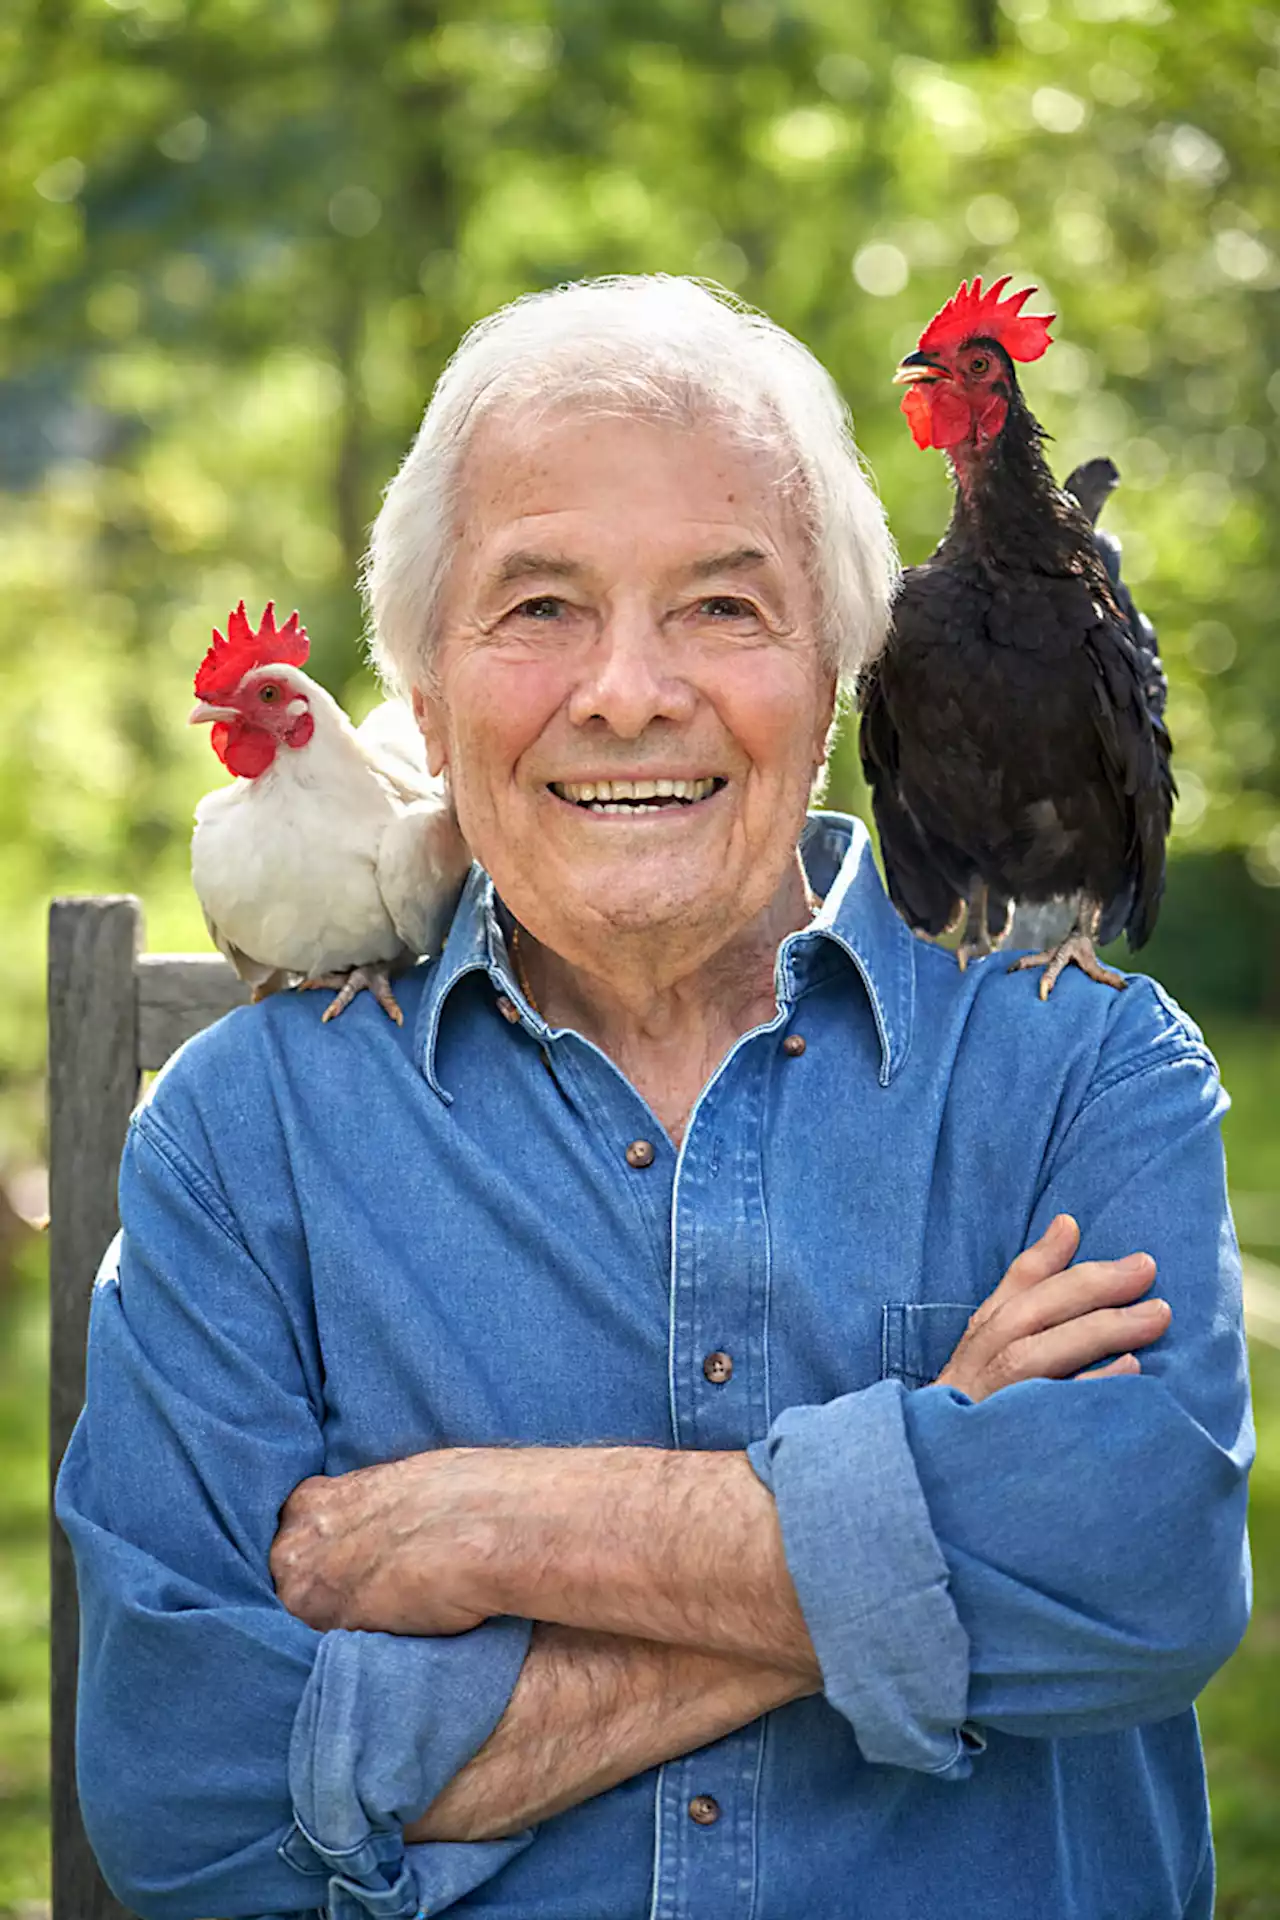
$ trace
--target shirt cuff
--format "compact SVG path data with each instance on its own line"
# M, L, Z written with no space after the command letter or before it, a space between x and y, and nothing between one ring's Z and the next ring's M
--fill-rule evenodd
M873 1763L898 1765L949 1780L967 1777L980 1741L964 1724L969 1677L969 1642L949 1595L947 1565L934 1534L905 1431L901 1383L885 1381L822 1405L788 1408L776 1419L765 1439L748 1448L748 1459L776 1500L787 1562L822 1671L826 1698L850 1723L864 1758Z
M430 1638L338 1631L325 1635L294 1720L288 1778L296 1823L280 1848L281 1856L302 1872L328 1872L330 1920L421 1920L442 1911L496 1873L533 1840L531 1829L499 1841L435 1842L405 1847L402 1827L416 1819L482 1746L504 1713L528 1650L531 1622L501 1617L459 1636Z

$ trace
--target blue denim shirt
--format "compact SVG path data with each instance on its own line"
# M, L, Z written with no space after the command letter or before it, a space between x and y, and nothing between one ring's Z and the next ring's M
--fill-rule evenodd
M133 1123L121 1177L123 1234L94 1291L86 1408L61 1474L59 1511L77 1552L83 1609L79 1777L86 1823L112 1885L143 1916L328 1914L340 1920L402 1920L451 1908L519 1920L802 1920L833 1911L894 1920L957 1912L1040 1920L1210 1914L1213 1869L1193 1697L1236 1644L1246 1619L1245 1482L1251 1444L1236 1250L1224 1192L1217 1074L1197 1030L1145 979L1116 994L1069 970L1047 1005L997 957L969 969L913 939L885 900L860 826L818 814L802 848L823 911L778 950L776 1018L741 1038L702 1093L678 1151L625 1077L587 1040L546 1026L513 980L487 877L473 871L441 959L404 980L402 1032L366 997L327 1028L313 996L284 996L236 1013L182 1049ZM454 1639L311 1631L276 1602L266 1562L281 1503L300 1479L446 1445L617 1443L744 1450L776 1497L789 1565L823 1669L825 1690L507 1840L404 1847L401 1831L480 1747L504 1712L528 1645L529 1623L504 1617ZM1080 1218L1084 1258L1150 1250L1174 1319L1135 1379L1022 1383L978 1404L931 1382L1009 1261L1062 1209ZM713 1825L689 1817L695 1794L719 1803ZM707 1379L704 1356L730 1354L729 1379ZM639 1138L656 1149L646 1167L625 1157Z

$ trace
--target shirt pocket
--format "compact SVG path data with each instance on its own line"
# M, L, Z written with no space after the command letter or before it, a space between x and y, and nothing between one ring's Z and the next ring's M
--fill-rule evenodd
M882 1308L881 1378L898 1378L910 1390L933 1382L949 1360L964 1333L976 1308L974 1303L886 1303Z

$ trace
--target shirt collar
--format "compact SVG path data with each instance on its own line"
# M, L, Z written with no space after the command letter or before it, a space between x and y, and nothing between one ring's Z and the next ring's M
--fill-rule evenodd
M794 1000L833 948L847 957L861 978L870 1003L880 1044L880 1084L886 1087L905 1063L910 1047L915 1001L915 939L888 899L874 862L868 830L856 817L831 811L811 812L800 840L800 854L813 890L822 898L823 906L808 926L787 937L780 946L776 974L780 1004Z
M799 843L809 882L824 904L810 924L781 942L774 974L779 1004L786 1007L802 993L834 949L845 955L859 974L869 999L881 1048L880 1083L887 1086L906 1060L910 1045L915 993L915 940L887 898L874 863L867 829L858 819L832 811L811 813ZM496 890L486 871L474 865L464 886L444 948L423 993L416 1024L415 1054L432 1089L447 1103L452 1097L436 1077L436 1045L445 1003L458 983L470 973L484 972L518 1012L522 1023L540 1041L551 1039L553 1031L523 995L515 977L498 916Z

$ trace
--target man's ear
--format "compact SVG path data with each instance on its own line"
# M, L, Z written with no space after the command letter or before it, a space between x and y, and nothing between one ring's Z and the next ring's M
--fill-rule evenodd
M829 677L826 700L821 710L819 722L814 741L814 755L815 773L820 778L824 771L841 715L839 679L833 672Z
M429 770L436 777L448 768L447 737L443 704L438 694L428 687L414 686L412 693L412 708L415 720L424 740Z

